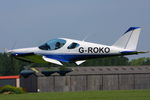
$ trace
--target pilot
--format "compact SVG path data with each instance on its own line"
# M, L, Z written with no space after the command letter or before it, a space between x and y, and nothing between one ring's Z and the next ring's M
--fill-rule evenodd
M46 50L50 50L50 46L46 43L45 43L44 47Z
M60 42L56 42L55 47L55 49L59 49L61 46Z

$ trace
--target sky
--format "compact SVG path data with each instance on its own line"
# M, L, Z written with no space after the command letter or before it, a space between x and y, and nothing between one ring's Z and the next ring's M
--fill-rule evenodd
M86 39L85 41L109 45L112 45L116 40L120 38L127 29L132 26L141 27L142 29L137 50L141 50L150 51L150 0L0 0L0 52L4 52L4 48L11 49L38 46L51 39L58 38L68 38L80 40ZM132 59L142 57L150 57L150 54L140 54L142 55L131 56L128 58Z

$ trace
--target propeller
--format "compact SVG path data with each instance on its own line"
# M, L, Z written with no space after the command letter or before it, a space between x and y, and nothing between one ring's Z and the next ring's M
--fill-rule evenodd
M6 54L9 58L11 54L11 52L8 52L10 51L6 48L4 48L4 54Z
M11 49L12 50L16 47L16 43L18 42L15 41L10 50L6 48L4 48L4 53L8 55L6 56L11 56L11 51L12 53Z
M12 51L10 51L14 49L16 45L16 40L15 42L11 48L11 50L9 50L6 48L4 48L4 55L5 53L7 57L10 58L10 62L12 70L15 70L14 63L14 59L12 55L11 54Z

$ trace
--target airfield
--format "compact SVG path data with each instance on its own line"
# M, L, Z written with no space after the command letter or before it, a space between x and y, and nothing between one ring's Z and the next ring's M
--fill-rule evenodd
M61 76L57 73L51 74L50 76L46 76L40 73L36 73L31 75L27 77L21 77L20 80L20 86L24 88L29 92L66 92L85 91L93 91L116 90L129 90L146 89L150 89L150 66L118 66L92 67L83 67L79 66L81 67L72 67L73 69L73 71L68 73L64 76Z
M114 67L90 67L85 69L84 67L76 68L74 72L69 73L64 76L59 76L55 74L50 76L32 75L29 77L24 78L24 85L25 83L29 90L33 87L33 80L37 80L43 80L44 81L39 81L41 83L40 84L36 81L35 83L40 85L41 89L40 87L41 91L36 91L28 92L21 94L0 94L0 99L3 100L150 100L150 82L149 78L150 74L150 66L125 67L125 66L116 67L112 66ZM68 86L73 88L76 89L72 91L70 87L69 91L66 87L67 81L64 79L68 79L69 77L73 83ZM92 81L87 81L88 77L91 77ZM89 86L83 83L89 82L90 87L87 87ZM55 84L54 88L50 83L50 82ZM101 88L98 86L103 86L105 87ZM96 78L101 77L100 80ZM53 81L49 79L52 79L53 76ZM51 91L49 90L46 89L50 89L51 88ZM99 83L100 81L101 85ZM54 90L52 90L53 87ZM70 78L73 77L75 78Z
M10 94L12 95L2 94L0 96L1 100L150 100L150 90L116 90L118 91L114 90L116 91L94 91L78 92L59 92L43 93L33 93L17 94Z

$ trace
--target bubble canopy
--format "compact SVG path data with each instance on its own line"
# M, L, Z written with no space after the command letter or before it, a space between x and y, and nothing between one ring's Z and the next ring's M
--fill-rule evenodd
M56 50L62 47L66 44L66 40L62 39L54 39L50 40L42 45L38 47L40 48L38 49L45 50Z

